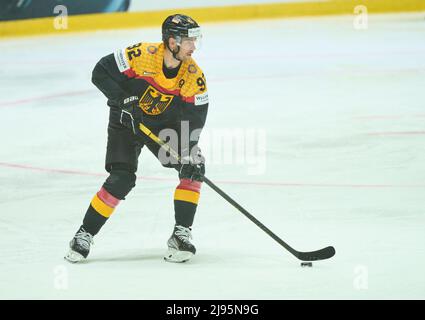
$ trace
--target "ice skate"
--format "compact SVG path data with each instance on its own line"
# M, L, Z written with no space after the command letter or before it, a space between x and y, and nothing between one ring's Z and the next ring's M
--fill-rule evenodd
M89 253L91 244L93 244L93 236L89 233L85 231L83 227L79 229L70 243L70 249L68 253L64 258L68 261L72 263L76 263L86 259Z
M173 232L167 243L168 247L168 251L164 257L164 260L171 262L175 262L179 263L188 261L196 253L196 249L190 241L192 237L190 228L181 226L177 224L174 228Z

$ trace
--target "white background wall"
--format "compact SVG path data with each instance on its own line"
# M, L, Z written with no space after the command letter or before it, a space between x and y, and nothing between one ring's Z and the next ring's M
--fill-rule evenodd
M270 3L293 2L307 2L313 0L202 0L204 1L196 0L179 0L178 2L166 0L131 0L129 11L144 11L164 9L181 8L185 8L219 6L223 6L238 5L260 3ZM314 0L317 1L327 1L325 0Z

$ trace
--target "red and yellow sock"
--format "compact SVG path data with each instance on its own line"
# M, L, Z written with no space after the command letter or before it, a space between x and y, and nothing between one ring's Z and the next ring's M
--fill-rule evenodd
M202 183L198 181L187 179L181 179L179 184L176 189L174 195L174 203L176 224L181 225L188 227L192 225L196 211L199 200L201 187Z
M93 198L87 211L83 221L83 226L85 230L93 235L97 234L101 228L114 211L116 206L119 204L120 200L109 193L106 189L102 187L96 194Z

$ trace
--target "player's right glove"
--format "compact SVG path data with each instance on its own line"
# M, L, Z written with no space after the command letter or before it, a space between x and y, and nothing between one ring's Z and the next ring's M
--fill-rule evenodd
M196 151L195 155L191 156L186 156L182 157L181 162L177 167L177 169L179 172L179 179L187 179L194 180L202 182L205 174L205 158L202 154L200 148L196 146Z
M130 129L136 135L139 131L138 127L140 122L142 122L143 113L139 105L139 98L136 96L132 96L123 100L120 106L121 112L120 119L120 123L124 126Z

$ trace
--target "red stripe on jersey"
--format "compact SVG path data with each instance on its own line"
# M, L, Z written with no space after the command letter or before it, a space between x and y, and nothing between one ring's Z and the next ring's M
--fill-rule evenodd
M193 104L194 102L194 96L188 97L186 97L182 96L182 100L186 102L191 103Z
M200 193L202 183L198 181L187 179L182 179L181 178L180 183L177 187L177 189L180 189L193 191L199 193Z
M150 84L156 89L162 92L162 93L171 94L177 96L180 94L180 90L179 89L173 90L169 90L163 87L156 82L155 82L153 78L149 77L137 76L136 78L138 79L142 79L146 81Z
M135 78L137 75L131 68L127 70L126 69L123 73L128 77L131 78Z
M112 195L105 189L104 190L103 186L97 194L98 198L107 205L112 208L114 208L119 204L120 200Z

